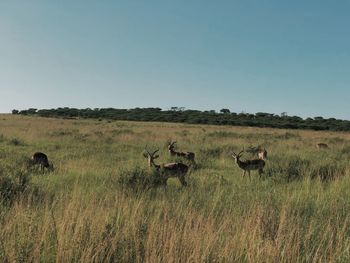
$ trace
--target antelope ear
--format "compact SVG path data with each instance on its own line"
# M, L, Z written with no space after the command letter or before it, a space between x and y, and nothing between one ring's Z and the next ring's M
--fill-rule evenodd
M157 155L152 158L155 159L156 159L160 156L158 155Z

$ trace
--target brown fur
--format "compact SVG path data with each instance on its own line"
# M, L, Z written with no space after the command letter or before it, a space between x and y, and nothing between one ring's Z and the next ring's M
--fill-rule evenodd
M189 169L190 168L186 165L182 163L168 163L160 165L156 164L155 165L154 159L156 159L160 156L155 154L159 149L151 153L146 150L147 154L144 154L144 157L148 159L148 163L149 167L153 167L152 166L156 168L157 172L161 173L161 172L165 173L163 174L166 178L166 182L169 177L175 177L179 179L180 183L184 186L188 185L187 184L185 177Z
M241 155L243 151L241 151L238 155L234 153L233 152L232 156L239 167L240 168L244 171L243 172L242 176L244 177L247 171L250 178L250 171L253 170L258 170L260 177L263 172L263 169L265 165L265 161L262 159L258 159L243 161L240 160Z
M327 144L323 143L317 143L316 146L317 149L328 149L329 147Z
M195 163L195 154L192 152L181 152L175 151L175 146L176 141L174 142L170 142L168 146L168 150L171 155L173 156L177 156L182 157L192 162L193 163Z

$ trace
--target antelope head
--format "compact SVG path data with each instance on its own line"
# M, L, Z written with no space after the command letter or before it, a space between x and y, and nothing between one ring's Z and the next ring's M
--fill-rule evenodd
M244 151L243 149L242 151L241 151L237 154L233 152L232 153L232 157L236 160L234 161L239 162L239 160L242 155Z
M154 155L160 150L158 149L156 150L151 153L152 152L150 152L146 149L144 150L147 152L144 152L143 156L148 159L148 164L150 168L152 165L152 164L156 166L154 163L154 159L156 159L160 156L157 154L158 155Z
M168 145L168 149L169 151L173 151L175 147L176 141L172 142L171 140Z
M260 177L263 172L263 169L265 165L265 161L262 159L257 159L242 161L240 159L241 156L244 151L244 149L238 154L236 154L233 152L232 156L235 160L236 164L240 167L239 168L243 170L243 174L241 175L244 177L247 171L249 176L250 178L250 171L253 170L258 170Z
M258 159L265 160L267 157L267 152L265 148L260 148L258 152L257 151Z

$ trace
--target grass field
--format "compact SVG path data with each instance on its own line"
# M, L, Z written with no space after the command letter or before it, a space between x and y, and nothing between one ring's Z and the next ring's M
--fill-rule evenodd
M350 262L350 179L349 175L350 133L344 133L283 130L135 122L49 119L8 115L0 115L0 187L2 202L0 206L0 257L3 262L344 262ZM178 149L196 152L197 167L192 168L187 178L188 186L184 187L174 178L169 179L167 187L150 188L147 192L137 184L123 184L120 178L148 173L147 161L142 154L146 146L150 149L160 148L157 164L176 160L168 155L166 144L169 139L178 141ZM264 175L259 179L257 172L252 172L251 179L241 176L242 172L233 161L231 152L258 145L266 147L268 154ZM53 173L43 173L26 168L26 160L36 151L45 152L56 168ZM314 146L320 142L328 143L330 150L319 150ZM244 158L252 158L248 153Z

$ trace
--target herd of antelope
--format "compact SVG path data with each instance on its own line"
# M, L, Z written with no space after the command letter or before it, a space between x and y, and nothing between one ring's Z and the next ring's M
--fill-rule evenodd
M237 154L234 152L232 152L232 156L235 162L241 170L244 170L242 175L244 178L247 172L250 178L250 171L254 170L258 170L259 176L260 178L263 173L263 169L265 166L265 162L267 157L267 153L266 149L259 146L260 147L251 147L246 151L244 149ZM180 162L164 163L160 165L155 163L154 160L160 156L158 154L159 148L151 153L146 146L145 152L143 155L148 161L149 169L154 167L156 172L164 176L165 184L168 178L173 177L178 178L183 187L187 185L185 178L189 170L189 165ZM53 164L49 162L47 155L41 152L35 152L31 158L30 163L31 166L38 166L42 172L46 168L49 172L54 170ZM191 165L195 164L195 153L191 152L180 152L175 150L175 145L176 141L168 143L168 151L171 156L175 156L183 158L190 162L190 166ZM253 159L249 159L244 161L240 159L244 151L252 154L256 157ZM323 143L316 144L317 149L329 149L328 144Z

